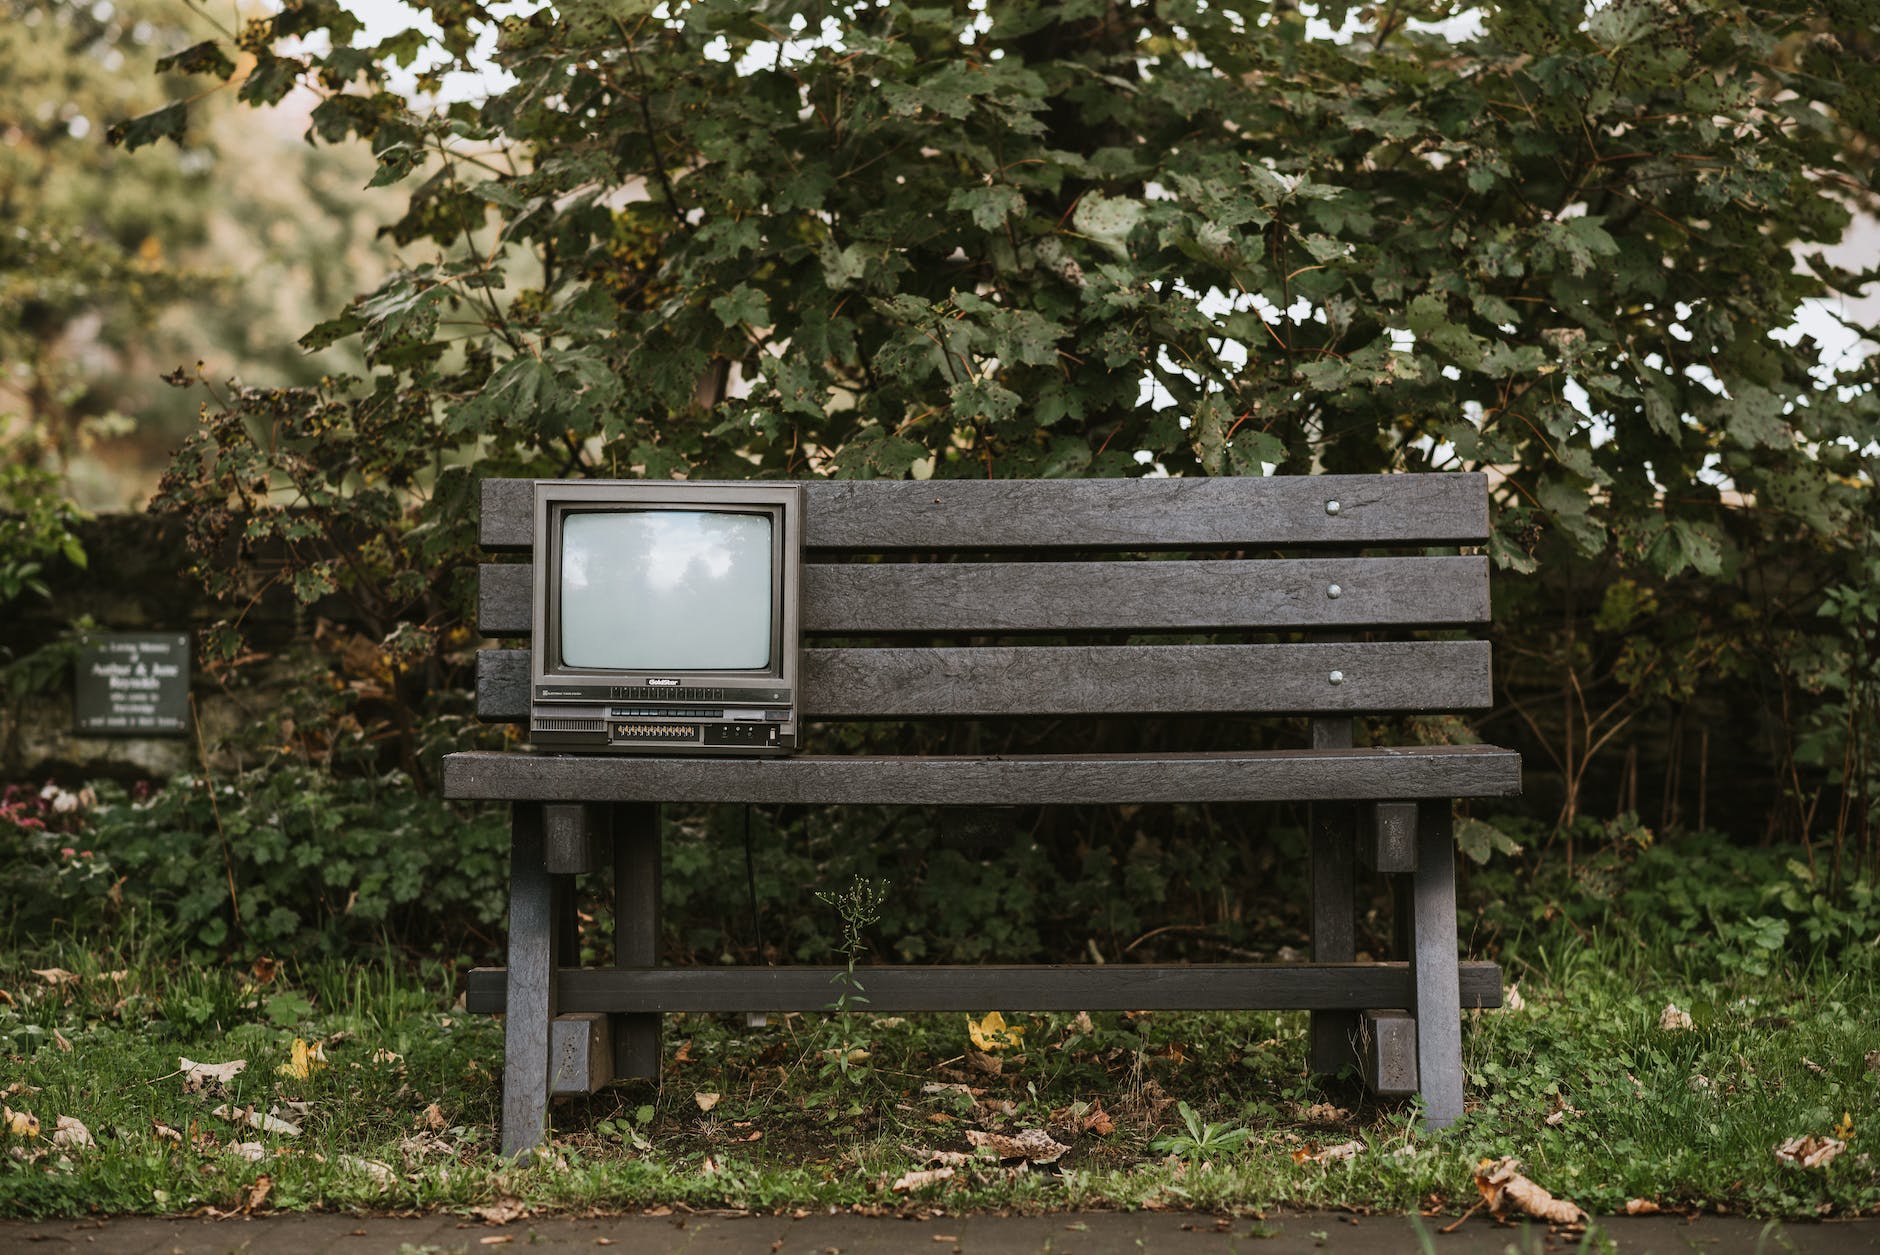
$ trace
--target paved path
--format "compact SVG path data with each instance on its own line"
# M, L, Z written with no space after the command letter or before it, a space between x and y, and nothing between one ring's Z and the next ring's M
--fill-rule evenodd
M1266 1222L1164 1213L1090 1213L1024 1217L970 1216L917 1221L836 1215L805 1218L695 1215L539 1219L495 1227L446 1215L399 1219L297 1214L214 1221L129 1218L84 1221L0 1222L0 1253L106 1252L139 1255L470 1255L515 1248L530 1255L617 1248L619 1255L1036 1255L1209 1255L1330 1253L1334 1255L1552 1255L1583 1249L1579 1239L1473 1219L1455 1234L1437 1235L1425 1221L1423 1237L1406 1217L1355 1218L1332 1214L1286 1214ZM1620 1217L1600 1222L1622 1255L1880 1255L1880 1221L1788 1225L1720 1218Z

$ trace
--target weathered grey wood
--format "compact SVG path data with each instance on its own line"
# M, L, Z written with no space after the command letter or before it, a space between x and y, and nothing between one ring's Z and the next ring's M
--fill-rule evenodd
M1431 712L1488 706L1491 702L1490 645L1485 641L1450 641L1279 644L826 649L804 649L802 656L802 701L813 718L998 717L1024 715L1199 713ZM528 663L503 656L527 651L479 652L478 716L487 721L519 720L527 717Z
M803 631L820 634L1061 632L1069 630L1179 631L1245 628L1369 627L1391 625L1456 625L1486 622L1489 617L1488 565L1485 556L1334 559L966 563L881 562L808 565L803 569ZM489 636L526 636L531 630L532 564L483 564L479 577L479 630Z
M1412 931L1414 948L1411 960L1414 992L1410 1006L1417 1022L1418 1075L1424 1106L1424 1125L1432 1130L1444 1128L1463 1114L1463 1080L1460 1017L1461 1004L1454 877L1454 847L1452 807L1446 802L1428 802L1419 807L1417 865L1413 885ZM1376 1005L1395 1005L1383 1000Z
M1383 874L1409 873L1415 870L1417 806L1414 802L1378 802L1362 804L1359 815L1359 859L1369 870Z
M1417 1093L1418 1083L1416 1044L1416 1021L1408 1012L1400 1010L1366 1010L1360 1014L1359 1036L1360 1074L1368 1089L1378 1096L1402 1096Z
M478 567L477 627L484 636L528 636L532 631L533 563L496 564L484 563Z
M658 961L662 892L662 828L658 803L620 803L611 807L613 819L615 917L615 962L618 967L653 967ZM662 1055L662 1018L656 1013L614 1015L614 1073L620 1078L659 1078Z
M1355 809L1351 803L1317 802L1308 808L1308 828L1310 843L1311 946L1313 961L1321 963L1350 963L1355 957L1355 919L1354 874ZM1315 1072L1334 1074L1355 1061L1356 1015L1350 1010L1316 1010L1309 1019L1309 1066ZM1314 749L1349 751L1354 736L1351 718L1313 719L1310 730Z
M544 863L542 806L518 801L512 808L506 1007L511 1009L505 1024L502 1149L507 1157L525 1156L543 1141L548 1129L551 1023L557 1013L555 976L558 964L553 883Z
M870 1011L1105 1010L1358 1009L1409 1001L1412 972L1403 963L1275 964L992 966L867 966L858 970ZM773 1012L825 1010L833 1004L837 968L792 966L564 970L558 979L560 1004L572 1011L735 1012L759 1008ZM1492 963L1462 964L1460 996L1472 1006L1499 1006L1501 970ZM466 1008L474 1013L502 1013L505 985L502 969L474 969L466 982Z
M572 1013L559 1015L552 1022L551 1036L552 1064L551 1094L559 1096L595 1093L613 1079L613 1051L610 1017L601 1013Z
M457 800L551 800L575 797L604 801L900 804L905 805L1015 805L1230 801L1328 801L1516 795L1520 788L1520 759L1516 752L1487 745L1123 755L1060 755L988 758L801 755L782 759L639 758L470 751L444 758L444 793Z
M608 818L605 807L590 804L555 802L544 806L544 845L547 870L554 875L582 874L594 871L600 863L599 842L607 826Z
M1479 473L1078 480L808 481L805 545L812 549L877 551L1011 548L1154 549L1283 545L1407 545L1480 542L1488 538L1487 478ZM530 547L532 523L529 481L483 480L481 539L486 550L515 551Z

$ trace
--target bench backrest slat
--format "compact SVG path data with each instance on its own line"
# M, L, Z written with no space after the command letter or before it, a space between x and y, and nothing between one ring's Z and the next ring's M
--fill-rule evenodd
M1061 632L1068 630L1191 631L1222 629L1335 629L1400 625L1465 625L1489 621L1488 568L1485 556L1186 561L881 563L810 563L804 567L803 630L810 634ZM531 632L532 564L489 564L480 568L478 623L487 636L526 636Z
M1489 533L1485 476L1474 473L1292 476L1258 478L1080 480L808 481L806 548L870 551L977 549L1178 549L1296 545L1409 545L1483 542ZM483 547L492 551L524 552L532 546L531 481L490 479L482 481L480 532Z
M1489 645L1479 640L1265 645L972 647L953 648L805 649L801 682L807 716L824 719L974 717L1030 715L1363 713L1459 711L1491 705ZM529 650L485 650L478 655L478 715L488 722L522 721L528 716Z

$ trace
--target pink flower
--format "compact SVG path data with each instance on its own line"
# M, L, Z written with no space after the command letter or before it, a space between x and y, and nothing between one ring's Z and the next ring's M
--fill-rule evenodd
M61 856L65 858L70 858L75 857L76 851L73 847L63 847L61 850Z

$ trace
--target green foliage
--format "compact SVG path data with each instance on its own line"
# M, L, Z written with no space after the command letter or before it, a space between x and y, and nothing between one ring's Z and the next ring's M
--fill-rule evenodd
M299 3L175 55L212 85L235 45L258 59L236 91L265 104L299 81L320 94L308 138L370 146L380 182L407 190L406 212L387 230L409 262L309 331L304 345L354 344L366 367L305 388L221 392L167 479L161 505L188 518L212 589L236 608L277 578L303 599L350 597L380 640L407 626L431 641L431 681L465 612L472 474L775 477L1199 475L1495 468L1495 561L1515 580L1496 600L1510 706L1557 760L1570 824L1619 727L1752 669L1844 645L1841 628L1812 616L1817 588L1853 580L1851 539L1874 528L1875 358L1822 368L1816 342L1784 333L1799 305L1868 283L1818 256L1870 197L1874 43L1837 9L1660 9L1653 1L1488 7L1478 32L1451 40L1389 10L1324 9L1353 36L1329 41L1297 6L1096 6L1012 0L980 6L840 5L811 20L798 4L705 0L664 10L582 8L493 17L474 4L433 11L438 33L365 43L358 22L334 3ZM482 100L419 108L391 85L390 66L423 63L419 93L470 61L486 28L510 82ZM1807 752L1776 746L1769 775L1823 783L1841 746L1870 763L1880 727L1870 702ZM285 568L210 561L234 537L290 539ZM1588 637L1572 607L1587 587L1632 590ZM411 771L415 720L385 720ZM1577 711L1536 699L1564 674ZM1785 670L1780 701L1816 700ZM1805 828L1806 796L1781 801Z
M133 909L175 945L195 953L339 955L384 941L432 953L484 952L504 910L508 839L506 816L465 817L418 793L398 772L376 777L337 776L319 767L278 763L230 781L180 776L159 789L132 792L100 784L97 801L69 823L36 829L0 816L0 865L21 892L10 927L19 938L56 926L89 928ZM83 844L83 858L59 850Z
M87 563L86 551L75 529L85 515L59 491L59 478L22 458L15 460L16 450L0 444L0 500L0 608L29 592L43 598L49 593L41 574L47 561L58 558L82 569Z
M1230 1154L1241 1149L1254 1135L1252 1130L1243 1126L1237 1127L1229 1122L1205 1122L1185 1100L1177 1104L1184 1131L1160 1136L1150 1144L1150 1149L1158 1154L1171 1155L1184 1159L1200 1159Z

